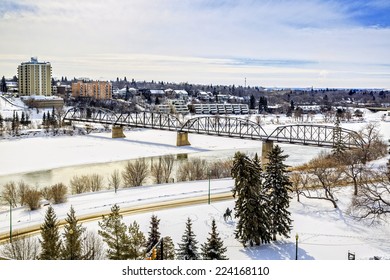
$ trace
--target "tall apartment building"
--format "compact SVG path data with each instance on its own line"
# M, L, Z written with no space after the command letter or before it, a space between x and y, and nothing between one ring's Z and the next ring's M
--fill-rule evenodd
M31 62L25 62L21 63L18 67L18 79L19 95L24 96L38 95L47 96L51 96L52 94L51 80L52 76L52 70L50 62L38 62L38 58L31 58Z
M112 86L110 82L102 81L90 81L86 82L82 81L79 81L75 83L72 83L72 97L89 97L97 99L111 99L112 97Z

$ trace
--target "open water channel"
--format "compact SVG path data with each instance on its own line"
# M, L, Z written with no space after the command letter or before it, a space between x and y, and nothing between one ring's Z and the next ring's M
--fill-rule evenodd
M125 160L103 163L85 164L32 172L11 174L2 176L0 176L0 191L6 183L11 181L16 182L23 181L31 186L36 186L39 188L52 185L61 182L68 185L73 176L78 175L98 174L104 177L104 185L108 187L108 178L116 169L121 172L128 161L134 161L137 159L131 159L129 160ZM175 162L174 169L172 173L172 177L176 182L176 170L179 165L180 161L195 158L203 159L209 162L219 160L226 160L233 157L236 151L240 151L252 155L256 153L261 153L261 148L236 149L200 152L185 154L179 154L175 155ZM289 156L286 161L286 165L295 165L306 162L312 158L322 150L325 148L291 145L281 145L281 146L285 153ZM144 159L150 163L158 160L159 156L155 157L148 157ZM144 184L153 184L153 180L150 176Z

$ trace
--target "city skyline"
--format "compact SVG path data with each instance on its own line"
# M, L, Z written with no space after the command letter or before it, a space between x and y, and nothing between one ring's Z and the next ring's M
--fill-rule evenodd
M281 87L390 88L390 2L382 0L364 1L319 0L309 1L300 0L296 1L205 0L193 1L168 0L164 1L117 0L103 1L0 0L0 33L4 38L0 48L0 74L9 77L17 74L17 65L35 55L41 61L51 62L54 77L88 77L94 79L112 80L117 77L130 79L205 84L230 84L250 86Z

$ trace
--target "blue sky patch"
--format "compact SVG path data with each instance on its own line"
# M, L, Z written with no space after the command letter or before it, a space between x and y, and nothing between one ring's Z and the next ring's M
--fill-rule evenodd
M5 0L1 2L0 9L0 17L3 17L5 14L10 13L17 13L28 12L32 12L36 11L36 7L31 5L17 3L16 1Z

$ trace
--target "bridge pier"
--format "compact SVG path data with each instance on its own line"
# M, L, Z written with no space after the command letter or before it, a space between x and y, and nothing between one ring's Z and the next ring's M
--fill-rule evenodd
M176 145L179 146L184 146L191 145L188 139L188 132L179 132L181 131L177 132L177 140Z
M271 140L267 140L262 142L262 152L261 163L263 167L267 164L268 164L269 160L267 158L268 153L272 151L273 147L273 142L275 142Z
M123 132L123 127L119 126L112 126L112 138L124 138L126 137Z

